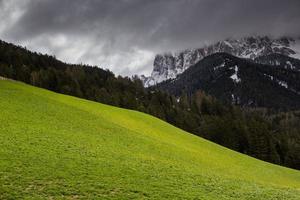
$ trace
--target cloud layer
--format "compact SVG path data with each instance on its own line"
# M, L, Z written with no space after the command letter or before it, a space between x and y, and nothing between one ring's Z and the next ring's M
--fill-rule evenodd
M0 37L5 40L26 46L32 50L55 55L62 60L73 63L86 63L110 69L117 74L126 75L149 73L152 69L152 64L155 54L167 51L175 51L187 48L198 47L204 44L209 43L229 37L239 37L247 35L271 35L278 36L285 35L300 36L300 11L300 0L223 0L177 0L89 0L85 1L79 0L14 0L8 1L0 0Z

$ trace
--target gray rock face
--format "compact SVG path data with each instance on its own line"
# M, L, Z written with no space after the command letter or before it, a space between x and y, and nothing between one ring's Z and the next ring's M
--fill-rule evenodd
M298 39L287 37L275 38L265 37L247 37L239 39L229 39L215 43L215 44L203 47L198 49L188 49L178 53L157 55L154 60L153 69L151 76L147 77L143 76L141 79L146 87L154 85L168 79L172 79L183 72L191 66L195 64L205 57L218 52L224 52L238 57L251 59L254 60L258 57L275 53L297 58L300 58L300 43Z

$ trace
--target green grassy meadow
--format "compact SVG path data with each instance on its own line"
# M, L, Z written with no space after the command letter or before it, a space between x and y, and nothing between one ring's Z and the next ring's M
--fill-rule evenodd
M154 117L138 112L114 107L69 96L58 94L21 83L7 80L0 80L0 199L213 199L251 199L255 200L284 199L300 199L300 171L290 169L261 161L233 151L188 133Z

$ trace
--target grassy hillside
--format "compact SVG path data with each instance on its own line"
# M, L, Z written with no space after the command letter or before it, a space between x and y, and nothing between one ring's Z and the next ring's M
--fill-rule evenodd
M240 154L185 132L151 116L137 112L118 108L72 97L58 94L13 81L0 80L0 199L134 199L270 199L299 199L300 193L300 172L271 164Z

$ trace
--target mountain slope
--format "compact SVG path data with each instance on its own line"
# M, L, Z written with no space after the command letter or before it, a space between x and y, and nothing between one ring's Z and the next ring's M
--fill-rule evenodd
M224 52L241 58L254 59L258 57L276 53L297 58L300 58L300 40L288 37L275 38L267 37L268 36L262 37L258 36L256 37L247 37L239 39L229 39L210 45L197 49L188 49L178 53L157 55L155 58L153 66L153 70L150 77L141 76L141 79L146 87L152 86L165 80L176 78L176 76L182 73L191 66L194 65L199 61L205 57L217 53Z
M300 60L295 58L290 57L285 55L279 54L268 54L270 55L266 55L258 57L254 60L257 63L265 64L267 65L280 66L286 69L294 70L296 71L300 71Z
M268 163L237 153L187 133L151 116L137 112L118 108L55 93L13 81L0 80L0 144L0 199L38 199L42 198L57 199L131 199L135 198L156 199L279 199L297 199L300 194L300 172Z
M288 67L280 64L275 66L259 64L249 60L235 57L225 53L217 53L207 57L197 63L196 65L192 66L176 78L159 84L155 86L162 90L167 91L172 94L179 96L182 93L194 94L197 90L203 90L209 94L214 96L224 102L237 104L242 106L263 107L287 110L300 108L300 72L296 66L289 64L293 67ZM297 63L295 58L293 63Z

